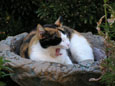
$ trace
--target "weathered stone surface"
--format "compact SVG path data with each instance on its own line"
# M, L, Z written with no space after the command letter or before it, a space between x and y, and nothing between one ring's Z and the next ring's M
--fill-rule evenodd
M13 69L13 71L9 71L13 73L14 74L10 77L21 86L99 86L99 82L89 82L88 80L91 78L96 78L100 76L101 74L101 72L99 68L99 61L96 61L93 64L92 62L90 63L86 61L83 62L78 64L70 65L66 65L50 62L46 62L38 61L40 62L33 61L29 59L26 59L22 58L18 55L19 51L20 44L22 43L22 39L28 34L26 33L22 33L22 34L12 37L8 37L7 39L0 42L0 56L2 56L6 59L11 61L5 64ZM97 59L98 56L98 59L96 60L99 60L103 58L105 58L105 54L103 50L104 48L102 38L99 36L93 35L88 33L84 33L84 34L89 40L96 49L93 50L96 50L94 53ZM101 54L100 50L103 51ZM100 39L100 43L99 41Z
M95 60L99 61L99 60L107 58L104 50L94 47L93 48L93 49Z
M10 50L10 47L9 46L5 44L1 44L0 47L0 51L2 51L5 50L3 51Z
M104 38L98 35L94 35L90 32L86 33L82 33L82 35L84 35L92 45L94 47L104 50L105 49L104 44Z

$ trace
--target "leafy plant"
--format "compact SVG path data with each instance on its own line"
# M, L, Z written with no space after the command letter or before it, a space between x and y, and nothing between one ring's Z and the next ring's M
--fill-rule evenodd
M37 16L35 12L39 6L39 4L40 0L26 0L22 1L18 0L0 0L0 32L5 32L5 34L0 34L0 40L5 38L10 35L15 35L26 31L27 32L28 32L34 28L36 27L34 26L38 23L39 19L37 19Z
M98 18L99 18L103 15L104 11L102 6L103 2L101 1L98 2L97 0L92 0L94 1L88 0L52 0L54 1L50 0L42 0L39 5L39 7L37 11L36 12L38 16L38 18L42 20L46 23L53 23L59 16L63 16L64 18L65 25L67 25L73 28L77 28L77 30L82 31L95 30L91 28L95 28L95 24ZM81 29L78 29L79 28Z
M71 27L76 29L76 27L78 31L91 31L94 33L96 33L96 31L94 28L96 27L96 23L100 17L104 14L103 5L103 1L101 0L64 0L22 0L0 0L0 32L5 32L5 34L0 34L0 40L5 38L6 37L10 35L15 35L24 32L28 32L35 28L38 23L42 24L51 23L52 23L60 16L64 17L64 21L65 25L67 25ZM113 0L111 0L111 3L115 1Z
M4 65L6 62L10 62L8 60L4 60L3 57L0 57L0 78L2 78L6 76L9 76L10 74L3 71L4 70L10 70L11 72L11 68L8 67ZM6 85L5 82L1 81L0 82L0 86L5 86Z
M115 37L115 8L111 7L113 6L106 3L110 0L104 0L104 9L105 15L102 17L101 18L97 24L97 29L99 34L105 38L105 42L106 50L107 59L103 60L101 64L102 74L100 82L101 82L108 86L115 86L115 40L112 40L112 37ZM109 19L107 16L109 12L111 15L111 16ZM105 21L103 24L102 21L105 17ZM102 32L101 28L105 28L104 29ZM113 4L115 4L114 2Z
M102 69L104 74L103 75L100 82L108 86L115 86L115 58L112 58L110 57L106 59L101 63L101 69Z

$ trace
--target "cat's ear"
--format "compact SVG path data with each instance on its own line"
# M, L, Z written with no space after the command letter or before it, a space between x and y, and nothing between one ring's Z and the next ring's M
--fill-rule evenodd
M45 34L45 29L41 26L43 25L38 24L37 27L37 31L41 36L44 32Z
M61 16L56 20L55 24L60 27L62 26L62 20L63 20Z

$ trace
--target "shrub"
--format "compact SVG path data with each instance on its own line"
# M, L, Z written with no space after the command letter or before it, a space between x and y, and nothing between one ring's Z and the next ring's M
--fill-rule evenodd
M44 21L46 22L44 23L53 23L60 15L64 17L64 21L65 25L67 25L73 28L76 28L80 31L95 31L95 28L94 30L97 20L104 14L103 7L103 1L91 0L52 0L54 1L50 0L42 0L44 1L40 2L40 6L36 12L38 14L38 18ZM80 29L78 29L79 27Z
M102 17L101 18L97 24L98 24L97 27L98 33L103 36L104 36L105 40L106 51L107 59L103 60L101 64L102 74L100 82L104 84L106 85L104 86L115 86L115 40L112 40L113 37L115 37L115 7L114 9L113 4L115 4L115 3L109 5L109 4L106 3L110 0L104 0L104 8L105 16L104 16ZM107 16L109 12L111 15L112 16L108 19ZM103 24L102 21L104 17L105 17L105 21ZM103 31L101 30L103 27L104 29ZM109 21L107 20L111 20L112 21Z
M0 31L1 33L5 32L5 34L0 34L0 40L4 38L9 35L15 35L25 31L27 32L34 28L36 24L37 24L39 19L37 19L37 16L35 12L37 9L39 5L39 1L41 0L26 0L22 1L18 0L0 0Z
M5 32L5 34L0 34L0 40L4 38L9 35L15 35L25 31L28 32L32 30L32 29L36 27L36 24L40 23L41 24L52 23L60 16L62 16L64 18L64 22L66 26L67 25L73 28L77 28L78 31L90 31L94 32L96 31L95 28L97 20L104 14L103 5L103 1L101 0L100 1L94 0L22 0L0 0L0 32L3 33ZM111 0L111 2L114 2L114 0Z
M105 84L105 86L115 86L115 59L110 57L106 59L101 63L102 68L104 73L100 81L102 84Z

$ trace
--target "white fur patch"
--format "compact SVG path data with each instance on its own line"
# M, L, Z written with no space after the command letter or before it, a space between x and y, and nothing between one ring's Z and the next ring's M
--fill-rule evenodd
M60 49L60 53L62 53L62 55L56 57L55 55L56 49L57 46L53 46L45 49L41 47L40 43L38 41L38 43L33 45L31 48L32 52L31 50L30 57L30 59L37 61L41 61L39 60L44 61L55 62L65 64L72 64L72 62L69 57L66 51L66 49Z
M60 48L69 49L70 43L69 39L66 34L64 34L61 32L60 31L62 40L61 43L59 45L62 47Z
M84 36L80 36L77 34L73 34L70 45L70 49L72 56L74 59L75 60L77 60L79 62L86 60L93 60L94 61L93 51L90 45L86 39L87 38L82 37Z

